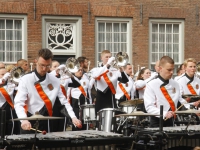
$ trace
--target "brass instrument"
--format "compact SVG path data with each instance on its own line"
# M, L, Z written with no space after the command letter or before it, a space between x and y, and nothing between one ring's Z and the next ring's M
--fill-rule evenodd
M11 70L11 74L10 81L16 84L18 84L20 79L25 73L21 67L16 67Z
M200 62L198 62L196 66L196 75L199 79L200 77Z
M80 64L79 64L78 60L72 57L71 57L67 59L66 64L66 69L68 70L65 70L71 72L69 73L74 73L78 72L79 68L80 68Z
M128 62L129 61L129 57L127 53L125 52L118 52L115 57L116 65L121 67L125 66Z

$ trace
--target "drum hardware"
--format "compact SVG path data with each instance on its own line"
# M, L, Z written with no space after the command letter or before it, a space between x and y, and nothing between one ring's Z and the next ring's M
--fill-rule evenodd
M161 116L159 115L147 113L145 113L141 111L135 111L129 114L123 114L115 115L116 117L129 116Z
M39 113L40 112L35 112L35 115L30 116L32 117L21 118L11 119L13 121L27 120L49 120L58 119L62 119L65 117L58 117L44 116Z
M43 134L44 136L46 133L45 129L44 131L33 129L35 128L30 128L31 130L39 132Z
M136 105L144 103L143 99L133 99L135 100L130 100L121 102L119 105L122 106L138 106Z
M176 114L191 114L196 113L194 114L199 113L200 113L200 110L190 109L183 111L175 111Z
M199 95L191 94L186 94L181 96L183 97L181 98L187 99L185 98L190 98L190 102L195 102L200 99L200 96Z

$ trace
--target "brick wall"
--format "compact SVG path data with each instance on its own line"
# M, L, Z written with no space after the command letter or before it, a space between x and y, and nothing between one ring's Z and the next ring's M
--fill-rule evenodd
M94 31L95 29L95 17L101 16L116 17L128 17L133 19L132 32L132 46L133 62L132 62L136 67L139 63L142 66L148 66L149 63L148 59L149 41L148 35L149 31L148 23L150 18L169 18L171 19L176 18L185 20L184 39L184 58L192 57L199 61L200 57L200 41L199 43L200 35L200 25L196 23L200 20L196 16L196 12L199 16L199 11L196 11L196 6L200 7L200 0L36 0L36 20L34 20L34 0L1 0L0 5L0 14L26 14L28 19L28 30L27 42L28 58L29 62L33 61L36 55L37 50L42 47L42 30L41 32L42 23L41 21L42 15L57 15L82 16L82 54L90 59L92 62L91 66L94 66L95 48L95 35ZM90 2L91 10L91 19L89 24L88 22L88 2ZM139 22L141 21L140 14L140 7L141 3L143 6L143 15L142 24Z

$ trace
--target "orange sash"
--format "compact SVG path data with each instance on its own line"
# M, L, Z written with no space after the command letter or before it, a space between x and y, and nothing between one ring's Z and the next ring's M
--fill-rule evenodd
M197 95L196 91L194 89L191 85L190 83L188 84L187 85L187 86L189 90L191 93L192 94Z
M86 97L87 95L85 92L84 88L80 85L79 87L78 87L82 94Z
M67 97L65 87L62 85L60 85L62 92L67 99Z
M120 82L118 84L120 88L123 92L127 99L130 100L130 97L126 90Z
M100 80L101 76L103 76L103 75L108 73L110 71L108 70L102 74L94 79L99 80Z
M108 74L103 74L104 79L109 87L112 93L112 94L116 94L116 92L114 87L112 83L109 79L107 75Z
M1 87L0 90L2 94L5 98L8 103L12 108L13 110L14 106L14 105L10 96L7 91L6 91L4 87Z
M172 111L174 112L176 109L174 102L171 98L168 92L164 86L163 86L160 88L163 94L167 100L170 106Z
M50 117L51 115L52 117L52 112L53 114L52 109L52 105L51 101L43 90L40 84L38 83L36 83L35 86L36 89L41 98L44 102L48 111Z

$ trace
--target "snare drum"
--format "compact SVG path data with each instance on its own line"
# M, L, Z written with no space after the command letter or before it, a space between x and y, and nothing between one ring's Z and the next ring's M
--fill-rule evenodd
M116 119L115 115L121 114L125 114L127 112L122 111L121 109L107 108L106 109L102 109L98 112L97 113L97 120L99 120L99 123L98 128L100 131L113 132L117 132L117 127L118 127L117 123L117 119Z
M81 109L80 110L80 120L81 118L84 122L84 124L87 124L89 122L96 121L95 110L95 105L93 104L88 104L84 105L80 105Z

